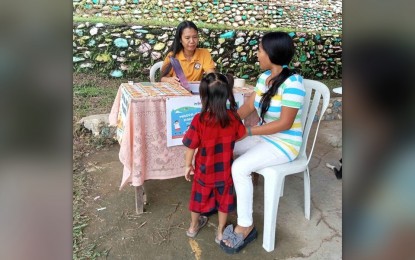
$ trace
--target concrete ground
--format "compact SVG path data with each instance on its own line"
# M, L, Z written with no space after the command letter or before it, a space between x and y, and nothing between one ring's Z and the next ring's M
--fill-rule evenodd
M326 162L336 166L342 155L342 122L338 120L322 121L313 156L309 166L311 173L311 220L306 220L304 216L304 208L303 179L302 174L287 176L285 183L284 196L280 198L277 225L275 251L267 253L262 247L263 215L263 177L259 176L258 182L254 187L254 223L258 231L258 237L237 255L226 255L214 241L217 224L217 214L210 216L208 224L199 233L195 239L190 239L184 234L190 222L190 214L187 208L191 185L183 177L167 180L150 180L145 183L149 204L145 206L145 214L136 215L134 205L134 187L127 187L120 191L119 186L122 174L122 166L118 159L118 145L105 151L101 151L87 158L89 178L89 195L85 200L86 204L85 213L91 216L91 221L84 231L89 242L97 245L97 250L108 250L107 259L276 259L342 259L342 180L338 180L331 169L326 167ZM236 223L236 214L230 214L229 223Z

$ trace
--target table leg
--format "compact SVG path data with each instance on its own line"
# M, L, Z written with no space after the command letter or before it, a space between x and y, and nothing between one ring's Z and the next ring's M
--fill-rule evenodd
M141 214L144 212L143 209L144 204L146 201L146 197L144 189L144 185L140 185L142 186L136 186L135 189L135 194L136 212L137 214Z
M252 176L253 185L256 186L258 185L259 178L259 174L255 172L252 172L251 176Z
M142 187L143 191L143 205L147 205L148 204L147 201L147 195L146 195L144 183L143 183Z

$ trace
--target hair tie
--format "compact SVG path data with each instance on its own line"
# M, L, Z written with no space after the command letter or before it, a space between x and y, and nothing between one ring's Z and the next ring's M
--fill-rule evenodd
M217 73L220 75L224 77L226 84L230 85L229 84L229 81L226 75L225 75L221 73Z
M283 70L284 68L288 68L288 65L282 65Z
M252 136L251 127L247 127L248 136Z

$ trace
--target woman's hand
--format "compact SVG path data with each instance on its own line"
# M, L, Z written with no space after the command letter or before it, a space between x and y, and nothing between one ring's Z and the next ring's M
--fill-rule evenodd
M244 102L244 104L239 108L237 112L240 117L242 120L249 116L254 110L255 112L254 101L255 103L256 92L253 92L248 98L248 100Z
M190 166L186 166L185 169L185 179L190 182L191 181L190 174L191 173L193 172L194 174L194 170L193 165L188 165Z
M180 82L178 78L174 76L172 77L163 77L161 80L161 82L165 82L169 83L173 85L180 85Z

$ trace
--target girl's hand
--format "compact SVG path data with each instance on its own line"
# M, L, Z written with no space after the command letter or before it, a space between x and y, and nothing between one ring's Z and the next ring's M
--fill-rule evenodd
M188 165L190 166L186 166L185 169L185 179L190 182L191 181L190 174L195 172L194 171L193 165Z

